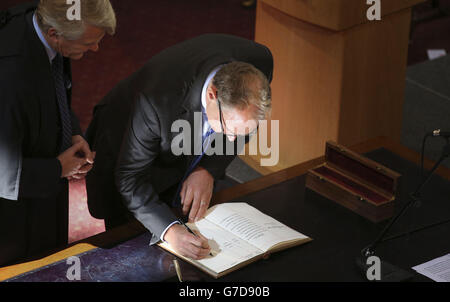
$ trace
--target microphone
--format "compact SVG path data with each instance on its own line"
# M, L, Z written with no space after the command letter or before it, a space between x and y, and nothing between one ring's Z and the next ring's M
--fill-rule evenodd
M414 204L420 201L419 196L422 190L429 181L433 174L444 160L450 156L450 142L444 147L441 156L428 174L426 178L424 178L415 191L411 193L409 201L405 203L399 212L393 217L374 241L368 246L364 248L356 259L356 265L360 268L361 272L367 276L368 271L371 267L368 262L370 257L375 256L375 252L378 245L383 242L386 234L400 217ZM397 267L380 259L380 278L375 281L406 281L410 279L414 276L411 272L405 270ZM432 132L439 136L449 135L446 137L450 137L450 132L441 132L440 129Z
M435 136L440 136L445 138L449 138L450 136L450 131L441 131L441 129L437 129L433 131L429 134L432 136L437 137Z
M415 276L410 272L408 271L393 265L390 263L380 259L380 265L379 269L380 273L379 279L368 279L369 281L390 282L400 282L407 281L413 278ZM370 261L369 261L371 256L375 256L370 250L366 249L362 251L361 255L356 258L356 264L366 278L369 278L368 273L371 268Z

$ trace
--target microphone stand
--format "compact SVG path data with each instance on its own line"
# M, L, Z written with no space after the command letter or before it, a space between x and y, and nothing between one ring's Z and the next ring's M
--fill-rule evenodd
M439 166L446 158L450 156L450 144L448 143L444 148L441 156L430 171L427 176L417 188L414 192L410 194L410 199L403 207L398 214L393 217L388 224L374 241L368 246L361 251L361 256L357 258L357 265L366 273L368 268L370 267L367 263L367 258L375 255L375 251L377 247L382 241L386 234L400 217L415 203L421 201L419 200L421 191L431 178L432 175ZM404 281L411 278L413 275L409 272L398 268L384 261L381 261L381 281Z

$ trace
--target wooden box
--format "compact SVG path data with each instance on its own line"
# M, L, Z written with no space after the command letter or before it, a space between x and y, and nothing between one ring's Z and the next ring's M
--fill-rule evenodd
M394 213L394 202L397 196L399 179L401 175L385 167L346 148L331 141L326 142L325 159L325 163L308 171L306 179L306 187L335 202L374 222L378 222L391 217Z

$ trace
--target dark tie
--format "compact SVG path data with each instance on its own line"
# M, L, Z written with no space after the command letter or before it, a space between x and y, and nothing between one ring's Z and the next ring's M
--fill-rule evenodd
M63 64L63 57L59 54L52 60L52 71L54 79L57 99L60 115L61 124L62 132L61 130L62 136L61 140L60 153L71 147L72 143L72 134L71 117L67 99L67 93L65 85L64 77Z
M202 135L202 153L198 155L194 155L194 156L180 183L178 187L177 191L172 202L172 207L177 207L181 206L181 202L179 194L180 194L181 188L183 183L186 179L193 171L196 167L202 158L205 153L205 152L209 145L209 141L205 144L206 141L214 131L211 127L206 133ZM202 112L204 121L207 122L207 118L206 114L203 110Z

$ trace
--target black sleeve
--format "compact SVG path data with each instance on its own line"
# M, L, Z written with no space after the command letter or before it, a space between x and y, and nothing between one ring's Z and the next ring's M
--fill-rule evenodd
M83 136L83 133L82 133L78 118L76 116L72 110L70 111L71 115L71 120L72 132L72 136L79 135Z
M57 158L22 158L22 168L20 182L19 198L46 198L56 193L61 183L62 166Z
M17 200L20 198L44 198L53 194L59 190L59 185L61 181L61 166L59 161L55 158L24 158L22 148L26 124L25 111L27 109L21 107L24 98L19 89L14 89L14 84L7 86L9 81L5 81L0 88L0 165L2 168L0 175L0 198L4 198L10 200Z
M158 118L152 106L143 95L139 95L129 122L128 128L125 133L115 172L116 180L116 184L124 200L125 204L134 215L153 235L151 242L153 244L159 241L161 235L168 225L177 219L167 204L160 200L152 182L151 175L151 170L153 163L160 151L160 127Z

